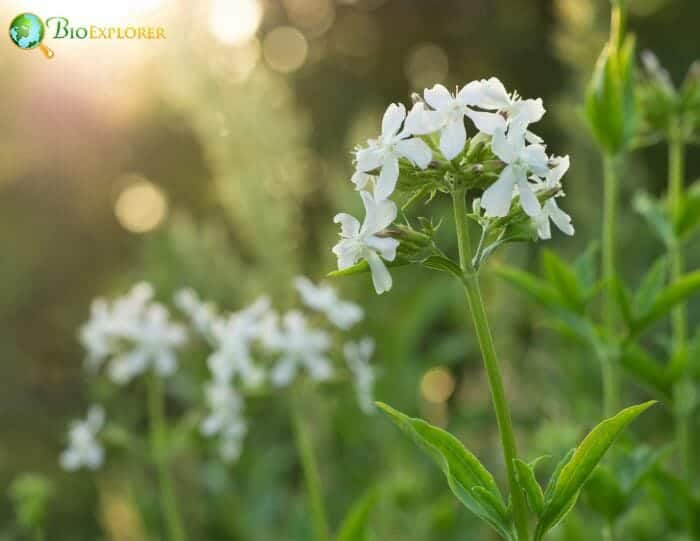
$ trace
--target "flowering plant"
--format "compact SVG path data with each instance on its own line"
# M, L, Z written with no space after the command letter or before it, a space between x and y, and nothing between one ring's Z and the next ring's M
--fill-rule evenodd
M424 91L423 96L414 95L414 104L407 114L404 105L390 104L383 116L380 135L355 151L356 173L351 177L365 208L364 222L342 212L334 218L341 227L341 239L333 248L340 269L332 275L348 275L369 270L375 290L379 295L391 289L393 280L387 267L413 263L452 274L463 286L485 366L499 428L509 488L509 500L504 499L495 480L477 458L450 434L419 419L411 418L385 404L379 404L389 417L433 457L445 474L450 489L464 505L493 528L504 540L540 540L569 513L594 469L624 427L654 403L652 401L625 409L596 426L580 445L564 457L554 471L544 491L534 476L537 460L527 463L518 456L510 411L500 371L500 367L480 290L479 273L488 257L508 242L551 238L551 221L565 235L575 234L570 216L557 205L563 194L561 182L570 165L569 157L549 155L543 140L529 129L546 113L541 99L522 99L517 92L509 93L497 78L469 82L453 94L440 84ZM408 222L395 224L399 203L403 211L422 200L430 202L441 192L452 198L459 259L451 259L435 240L436 227L430 219L422 216L416 229ZM472 243L472 223L480 229L478 243ZM534 532L529 528L530 512L537 518ZM474 129L466 130L465 118Z
M303 308L294 308L282 313L276 311L268 297L261 297L250 305L236 312L222 312L212 302L204 301L192 289L182 289L175 295L174 303L185 318L176 322L166 305L154 301L154 288L146 283L137 284L127 294L112 301L97 299L92 303L90 319L80 329L79 338L86 351L85 369L91 382L103 379L116 390L129 386L139 387L142 379L146 384L151 458L158 468L162 512L169 537L174 540L186 539L187 533L177 502L173 475L174 459L183 449L183 441L194 444L196 427L205 441L213 441L220 460L229 465L237 461L244 449L244 441L249 428L245 407L247 401L270 395L281 389L297 387L307 380L314 384L353 383L359 406L366 414L374 413L373 390L377 372L370 362L374 352L374 340L369 337L354 338L350 333L364 318L363 310L356 304L341 299L334 288L326 284L315 284L306 277L293 280ZM118 410L110 413L110 404L93 403L85 419L71 422L67 437L68 445L59 458L62 466L67 471L100 469L108 457L104 446L120 445L128 450L141 450L137 426L120 425ZM308 430L297 414L293 419L309 485L309 497L320 501L321 495L315 492L317 477ZM187 346L192 347L198 340L205 346L206 379L201 378L202 369L179 360ZM175 391L177 378L188 380L197 390L183 397ZM174 424L166 406L166 398L178 401L182 414Z

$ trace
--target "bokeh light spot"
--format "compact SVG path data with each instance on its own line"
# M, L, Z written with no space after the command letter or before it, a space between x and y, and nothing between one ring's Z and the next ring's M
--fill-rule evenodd
M222 43L226 45L239 45L250 41L255 35L261 23L264 11L260 0L213 0L209 20L209 28L213 36Z
M264 38L262 48L265 61L273 70L285 73L289 73L298 70L305 62L308 55L308 42L302 33L298 30L292 27L277 27L267 34Z
M115 214L121 226L128 231L134 233L145 233L154 229L160 225L167 215L168 207L165 195L161 189L151 182L143 178L131 181L120 193L115 204Z
M423 43L415 47L408 53L405 63L405 74L413 90L421 90L438 82L444 82L447 76L449 67L447 54L442 48L435 44L429 43Z
M455 387L455 380L450 371L443 367L436 367L429 370L423 375L420 385L421 394L426 401L436 404L440 404L446 402L450 397L454 391Z

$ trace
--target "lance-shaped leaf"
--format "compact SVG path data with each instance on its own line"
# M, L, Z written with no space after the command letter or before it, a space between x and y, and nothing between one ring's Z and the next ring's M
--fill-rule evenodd
M633 337L637 335L666 315L678 304L685 301L700 289L700 271L695 271L686 274L662 290L656 297L649 311L635 321L631 327L631 336Z
M526 494L528 504L533 512L540 516L544 508L544 495L541 487L537 481L533 467L521 460L516 458L514 461L518 482L520 486Z
M375 487L365 492L352 506L341 523L336 537L336 541L367 541L369 537L368 527L369 517L379 498L380 491Z
M529 273L513 267L503 266L497 266L494 270L497 275L516 287L526 293L545 306L551 308L560 308L566 306L556 289L544 281Z
M459 440L447 432L431 425L423 420L409 417L385 404L377 402L377 404L399 428L412 438L422 449L426 451L442 470L453 493L465 506L495 529L506 541L514 541L515 537L512 524L502 497L493 477L472 453L466 449Z
M597 465L623 429L640 414L657 402L650 401L622 410L616 415L602 422L591 431L576 449L568 462L562 467L557 476L556 482L548 486L544 509L536 528L535 541L540 541L547 532L561 521L574 506L578 498L579 493Z
M575 312L581 312L585 304L585 300L582 296L583 287L578 281L575 270L566 263L553 252L545 249L542 253L542 266L548 280L558 291L562 298L569 308Z

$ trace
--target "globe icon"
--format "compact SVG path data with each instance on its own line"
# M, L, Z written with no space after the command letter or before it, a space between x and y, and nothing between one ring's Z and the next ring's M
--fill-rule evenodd
M9 33L11 39L15 45L24 50L30 50L39 47L45 55L50 59L53 55L53 51L41 43L45 34L45 29L44 24L39 17L31 13L23 13L15 17L10 24Z

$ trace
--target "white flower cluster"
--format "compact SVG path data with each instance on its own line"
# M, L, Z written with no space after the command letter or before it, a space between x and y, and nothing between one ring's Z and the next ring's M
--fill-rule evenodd
M294 309L280 314L273 309L268 298L262 297L246 308L230 314L219 314L213 304L203 302L191 289L179 291L176 297L176 304L187 316L212 349L207 361L211 379L205 389L208 412L200 427L203 436L218 438L220 457L231 463L239 457L247 430L245 415L245 392L260 390L267 385L274 388L289 386L302 371L312 380L322 382L333 378L337 371L332 359L334 342L332 333L312 324L302 311ZM324 317L339 330L347 331L364 318L363 310L355 304L341 300L333 288L325 284L314 285L308 278L299 277L293 282L304 305ZM354 378L361 406L366 411L371 410L374 375L369 362L372 352L366 350L362 360L349 367L349 372Z
M91 306L91 316L88 322L80 329L79 338L87 353L86 365L89 370L96 371L104 365L111 380L118 384L126 384L136 377L152 369L161 376L169 376L177 370L177 359L176 350L186 343L187 335L185 329L182 325L172 322L167 309L162 305L153 301L153 288L148 284L142 283L137 285L126 295L110 303L104 299L96 299Z
M68 433L68 448L60 455L60 464L66 471L75 471L83 468L91 470L98 470L104 462L104 450L97 437L105 422L105 414L102 406L94 405L89 408L86 419L71 422Z
M488 219L507 216L514 199L518 197L523 210L536 224L540 239L551 238L550 220L565 234L572 235L574 231L570 217L558 207L555 198L564 194L560 191L540 204L538 193L556 188L569 165L568 157L548 156L542 139L528 130L529 125L540 120L545 112L541 99L523 99L515 92L509 94L497 78L470 82L453 94L440 84L424 91L423 96L408 113L402 104L390 104L383 116L380 137L367 141L367 146L356 150L356 171L351 179L360 193L365 209L364 223L345 213L338 214L333 221L341 225L341 240L334 247L339 269L343 270L363 260L369 264L375 289L380 294L392 288L392 280L384 262L394 261L399 242L382 233L397 217L397 205L388 198L394 193L400 173L401 165L424 170L435 164L445 164L459 158L466 148L467 134L464 118L470 119L479 137L489 140L492 152L504 165L497 180L484 190L479 204Z

